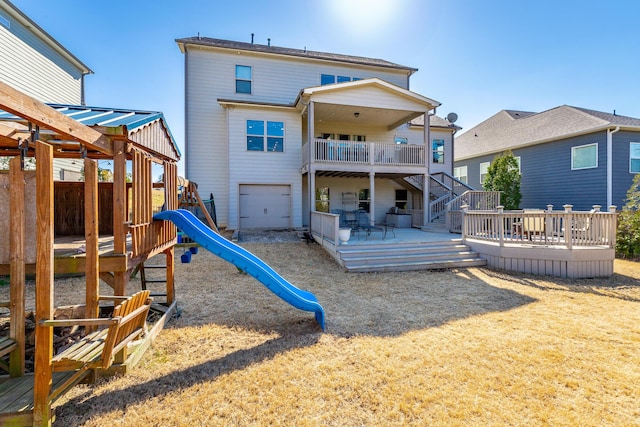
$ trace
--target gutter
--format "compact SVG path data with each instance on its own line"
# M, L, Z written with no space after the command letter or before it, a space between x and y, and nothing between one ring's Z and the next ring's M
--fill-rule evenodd
M613 134L620 130L620 126L618 126L614 129L607 129L607 207L612 206L612 179L613 181L612 173L613 165L612 167L613 159L612 146Z

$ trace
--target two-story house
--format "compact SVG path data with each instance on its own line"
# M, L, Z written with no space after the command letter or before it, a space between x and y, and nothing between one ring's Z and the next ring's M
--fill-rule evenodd
M605 207L614 205L621 209L635 174L640 173L640 119L582 108L564 105L540 113L509 110L501 111L456 138L455 164L454 175L474 188L481 189L490 163L497 154L510 149L519 162L521 175L521 207L543 209L550 204L560 210L564 204L572 204L574 209L588 211L595 204Z
M93 73L90 69L30 18L7 0L0 0L0 81L44 103L84 105L84 76ZM54 176L60 180L79 179L82 166L81 162L56 159L54 163Z
M289 228L309 225L311 210L362 209L368 211L373 221L384 222L386 212L395 207L428 212L430 204L439 194L422 197L423 189L438 184L430 175L436 172L449 177L452 171L454 134L459 128L434 114L440 103L408 89L410 78L416 69L384 60L200 37L192 37L175 40L185 57L186 176L198 182L201 194L214 196L219 225L230 229L253 228ZM422 221L427 222L430 216L427 212Z

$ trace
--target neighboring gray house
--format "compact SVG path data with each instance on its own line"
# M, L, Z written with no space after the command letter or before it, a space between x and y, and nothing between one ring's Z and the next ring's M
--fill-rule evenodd
M201 194L214 196L219 225L230 229L253 228L283 228L309 226L311 211L367 210L375 222L384 222L386 213L396 207L428 212L430 202L442 195L429 189L438 185L434 174L441 172L451 174L453 166L453 139L458 127L434 114L440 103L410 90L409 79L417 69L378 59L200 37L175 40L185 56L185 135L186 176L198 183ZM431 196L422 197L425 180Z
M84 76L93 73L88 67L9 1L0 0L0 80L42 102L48 103L84 105ZM54 175L59 179L78 178L82 163L57 159L54 163Z
M563 204L572 204L575 210L588 210L596 203L604 208L611 205L621 208L635 174L640 173L640 119L564 105L539 113L509 110L503 110L456 138L454 175L476 189L482 189L482 181L489 165L496 155L510 149L519 160L522 177L521 188L522 195L521 208L544 208L549 204L554 205L554 209L562 209Z

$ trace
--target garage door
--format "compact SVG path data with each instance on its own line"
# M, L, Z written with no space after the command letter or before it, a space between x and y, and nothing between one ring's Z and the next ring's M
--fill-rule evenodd
M240 229L259 228L284 229L291 227L291 188L287 185L240 185Z

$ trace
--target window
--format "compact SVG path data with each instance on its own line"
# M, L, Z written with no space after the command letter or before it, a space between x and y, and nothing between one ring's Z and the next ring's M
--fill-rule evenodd
M630 142L630 173L640 173L640 143L636 142Z
M395 190L395 206L399 209L407 209L408 204L408 192L405 188L400 190Z
M321 74L321 85L335 84L335 75Z
M516 156L514 157L517 163L517 168L518 172L521 172L521 158L520 156Z
M404 137L395 137L394 140L395 143L398 144L408 144L408 138Z
M282 122L253 120L247 120L247 127L246 131L247 135L247 151L265 151L265 130L266 132L266 151L271 152L284 152L284 123Z
M353 141L361 142L365 142L366 140L366 136L364 135L353 135Z
M462 182L466 184L468 184L468 177L467 166L462 166L458 167L453 168L453 174L455 178Z
M323 187L321 188L316 188L316 211L321 212L326 212L326 213L330 212L330 189L327 187Z
M359 78L348 76L342 76L338 75L338 76L330 74L321 74L320 84L323 85L333 84L337 82L337 83L341 83L353 81L361 80L361 78Z
M488 174L488 170L490 165L490 162L482 162L484 163L480 163L480 183L483 184L486 179Z
M362 189L358 191L358 209L368 212L370 211L370 194L369 189Z
M242 93L251 94L252 92L251 88L252 84L252 67L240 65L236 65L235 78L236 76L236 93Z
M571 164L571 169L576 170L592 168L598 168L598 160L597 156L598 152L598 143L584 145L582 146L572 147Z
M432 154L433 158L432 162L435 163L440 164L444 164L444 140L437 139L432 141Z

